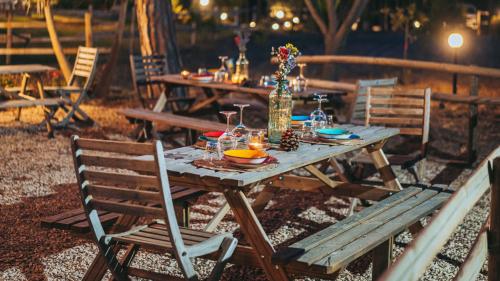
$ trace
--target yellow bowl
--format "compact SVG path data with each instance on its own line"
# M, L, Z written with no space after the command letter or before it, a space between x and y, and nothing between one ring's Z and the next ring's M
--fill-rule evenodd
M267 159L268 155L264 151L256 150L252 150L247 149L243 150L229 150L224 152L224 157L229 161L241 164L261 164Z

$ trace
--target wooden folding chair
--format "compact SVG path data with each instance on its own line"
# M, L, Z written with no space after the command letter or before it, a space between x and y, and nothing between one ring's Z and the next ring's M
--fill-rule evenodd
M170 189L163 149L160 141L149 144L84 139L72 135L71 144L76 174L81 193L82 203L93 232L95 241L99 249L99 253L106 261L108 268L116 280L130 280L128 276L135 276L157 280L181 279L172 276L130 267L133 257L140 247L169 252L175 257L186 280L199 280L191 259L220 252L218 260L210 275L209 280L219 280L226 264L237 246L237 241L230 233L218 234L178 227ZM98 211L108 211L130 216L155 219L151 222L133 226L123 226L124 231L117 233L106 233L99 219ZM134 247L121 260L117 256L117 250L121 244ZM149 155L150 160L136 155Z
M150 77L159 76L166 74L166 60L165 56L161 55L142 56L138 55L130 55L130 65L134 89L143 108L152 110L158 112L164 111L163 105L167 105L171 107L171 111L176 113L181 112L184 107L188 106L194 102L194 98L176 97L171 96L164 83L160 81L154 81Z
M388 154L387 158L391 166L398 166L409 171L413 176L417 183L421 182L425 168L425 159L427 151L427 146L429 138L430 120L431 88L414 90L383 88L374 88L368 87L365 106L365 126L378 125L376 126L396 127L400 129L400 135L407 136L415 136L420 137L421 141L420 147L413 151L403 154ZM371 163L371 159L367 154L363 153L351 159L352 163L364 164ZM417 164L421 167L417 170Z
M393 88L397 83L397 77L393 78L372 80L358 80L354 98L350 105L349 110L347 114L346 123L349 123L359 125L364 125L365 121L366 99L367 87L382 87Z
M71 119L91 124L93 123L92 119L80 108L81 103L87 98L93 84L96 72L97 66L98 52L97 48L91 48L79 46L72 73L66 86L43 86L43 92L70 100L72 94L78 96L69 104L59 107L65 111L65 115L56 125L60 127L64 127L70 123ZM27 90L25 85L18 87L5 88L7 91L24 93Z

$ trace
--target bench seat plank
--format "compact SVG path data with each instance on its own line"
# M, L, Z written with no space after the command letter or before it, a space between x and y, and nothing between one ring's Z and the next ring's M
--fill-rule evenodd
M190 129L198 131L223 131L226 129L226 125L222 123L184 116L163 112L155 112L150 110L142 109L123 109L119 112L129 118L154 122L170 126Z
M9 100L1 102L0 103L0 109L19 108L27 107L44 106L58 106L71 103L69 101L64 99L58 98L49 98L45 99L26 100L22 99L14 100Z
M284 265L288 268L300 271L310 270L324 274L333 274L357 258L370 251L388 239L437 209L450 197L450 193L432 189L424 189L416 187L410 187L402 191L355 215L347 219L320 231L321 235L313 235L277 252L273 258L274 263Z

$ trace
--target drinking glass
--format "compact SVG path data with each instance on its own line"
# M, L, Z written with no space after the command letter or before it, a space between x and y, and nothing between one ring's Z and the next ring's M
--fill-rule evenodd
M262 130L253 130L249 132L247 139L248 146L250 149L257 150L262 150L264 147L264 142L265 138L264 133Z
M246 141L246 137L249 131L245 125L243 123L243 112L244 108L250 106L249 104L235 104L233 105L240 108L240 120L238 125L233 129L232 134L239 140L237 141L241 141L245 142Z
M229 58L226 56L220 56L218 57L221 61L221 65L219 69L215 72L214 79L215 82L224 82L228 80L229 78L229 72L226 67L226 60Z
M216 141L212 141L208 140L209 141L206 141L205 151L203 159L206 160L208 160L211 164L213 161L213 160L218 158L218 144Z
M296 65L299 67L299 75L295 78L294 85L294 91L297 92L302 92L306 90L307 86L307 79L305 78L303 70L306 65L305 63L300 63Z
M326 124L327 120L327 117L323 110L322 109L322 102L327 101L329 100L327 98L326 100L326 95L315 94L316 97L314 99L318 102L318 106L312 113L311 111L310 117L311 121L324 121Z
M218 148L219 158L222 158L223 154L223 152L228 150L235 149L237 144L236 139L229 128L230 124L230 117L237 113L236 111L221 111L220 113L225 115L227 123L226 129L224 133L218 138Z

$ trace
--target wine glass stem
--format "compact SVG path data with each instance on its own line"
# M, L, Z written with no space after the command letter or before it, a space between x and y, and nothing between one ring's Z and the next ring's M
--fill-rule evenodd
M245 108L241 107L240 108L240 123L239 121L240 125L243 125L243 109Z
M230 119L229 115L226 115L226 120L227 124L226 129L226 133L229 133L229 125Z

